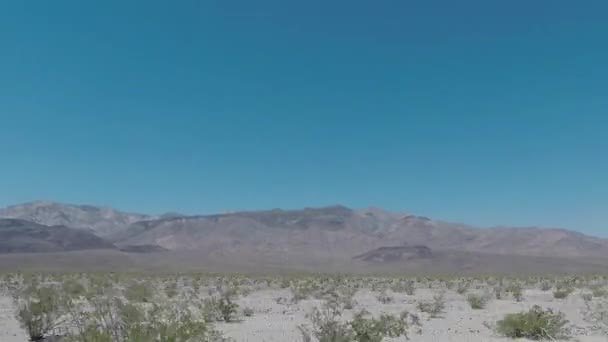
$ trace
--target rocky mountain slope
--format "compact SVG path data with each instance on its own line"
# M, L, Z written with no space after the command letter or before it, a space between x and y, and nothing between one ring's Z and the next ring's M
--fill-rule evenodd
M16 205L5 208L0 208L0 218L11 218L20 219L48 226L61 225L68 227L93 230L98 235L103 236L125 228L131 224L142 220L154 218L147 215L123 212L110 208L85 205L73 205L54 202L41 201L33 202Z
M174 214L155 217L147 215L125 213L117 210L87 206L77 206L46 202L36 202L0 209L0 217L14 217L46 225L61 225L97 235L111 242L122 250L148 254L162 251L195 255L197 260L218 260L235 263L250 261L286 265L307 265L311 267L352 262L395 265L399 263L436 264L458 268L452 260L458 260L471 270L482 263L488 268L499 262L508 268L508 257L518 256L518 264L525 265L525 258L536 258L535 264L547 264L547 260L575 259L579 260L608 260L608 240L561 229L519 228L501 227L482 229L460 224L438 221L426 217L388 212L377 208L355 210L341 206L287 210L278 209L195 216ZM452 258L451 262L443 262L442 258Z
M115 249L115 246L92 233L85 230L70 228L63 226L45 226L23 220L13 219L0 219L0 253L29 253L58 252L84 250Z
M382 247L413 245L426 246L434 250L451 250L491 254L554 257L579 257L608 258L608 240L584 235L580 233L559 229L521 228L499 228L481 229L459 224L448 223L411 215L400 215L374 210L354 210L339 206L320 208L308 208L300 210L275 210L251 212L240 212L216 215L171 218L138 222L112 236L114 240L130 244L156 244L171 250L203 250L216 253L226 253L232 251L242 253L310 254L352 257Z

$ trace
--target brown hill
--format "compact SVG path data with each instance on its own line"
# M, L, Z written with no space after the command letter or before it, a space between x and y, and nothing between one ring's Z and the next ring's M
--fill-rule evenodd
M144 259L162 263L169 259L187 266L194 259L197 264L202 262L246 269L255 267L318 270L329 268L359 270L367 270L371 267L390 270L435 268L445 270L490 270L495 266L502 269L534 267L549 269L586 269L583 265L594 267L608 261L608 240L561 229L521 228L500 227L485 229L435 220L425 217L393 213L377 208L354 210L341 206L287 210L278 209L195 216L167 215L157 218L145 215L123 213L117 210L36 202L32 204L12 207L0 211L0 216L5 215L25 217L42 222L69 222L67 226L89 234L93 232L112 242L124 251L136 252ZM48 243L27 244L18 239L18 249L5 247L4 250L34 251L43 250L64 250L63 247L49 247ZM430 255L425 249L409 247L419 245L429 249Z
M336 258L350 258L380 247L399 245L423 245L435 250L451 250L490 254L574 258L608 258L608 240L587 236L580 233L559 229L521 228L499 228L483 229L457 224L435 221L425 217L387 213L377 209L356 211L340 206L321 208L308 208L300 210L275 210L251 212L240 212L216 215L169 218L139 222L112 236L113 240L128 244L156 244L171 250L198 250L210 253L271 254L281 256L308 254Z

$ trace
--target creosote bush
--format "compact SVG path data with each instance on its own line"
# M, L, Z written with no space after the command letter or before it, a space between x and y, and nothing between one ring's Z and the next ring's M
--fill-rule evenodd
M154 296L154 293L148 284L143 282L137 282L129 285L125 290L125 296L129 301L143 303L151 302Z
M222 318L225 322L229 322L233 320L236 313L237 313L238 309L238 304L234 303L231 298L230 296L223 296L218 302L218 308Z
M413 280L402 280L397 282L391 286L391 291L397 293L405 293L408 295L414 295L415 291L415 285Z
M55 328L61 323L59 319L61 315L61 305L59 293L53 287L40 287L33 285L22 292L15 295L18 307L16 316L20 323L27 333L31 341L40 341Z
M557 299L563 299L569 296L573 291L573 289L571 288L557 288L553 293L553 297Z
M467 296L467 301L470 305L472 309L478 310L480 309L484 309L487 303L487 297L478 294L474 294L472 293Z
M543 310L540 306L535 306L526 312L507 314L503 320L497 322L497 332L502 335L512 338L526 338L535 340L548 339L557 339L567 337L570 333L565 327L568 322L564 317L564 313L554 313L551 309Z
M376 297L379 302L383 304L388 304L392 302L393 302L394 298L387 293L388 292L384 290L379 294Z
M432 302L422 302L418 303L418 309L422 312L428 313L431 318L437 318L443 311L445 307L445 303L443 295L435 295Z
M523 299L523 289L521 285L517 283L514 283L507 287L506 291L510 293L517 302L521 302Z
M383 314L376 318L372 317L367 311L362 311L355 313L352 320L347 322L341 321L342 309L337 303L328 302L320 309L315 307L310 315L308 315L312 325L312 331L303 326L299 327L304 342L312 341L312 336L320 342L381 342L387 337L395 338L402 336L407 336L408 327L412 324L419 324L416 316L412 316L405 312L398 316Z

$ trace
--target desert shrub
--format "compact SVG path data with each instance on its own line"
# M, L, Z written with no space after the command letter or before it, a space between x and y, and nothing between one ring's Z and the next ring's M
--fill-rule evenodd
M380 293L376 297L379 302L383 304L388 304L392 302L394 300L392 296L390 296L385 290Z
M535 306L526 312L507 314L504 319L497 322L497 332L502 335L512 338L526 338L535 340L546 339L556 339L566 337L569 333L565 326L568 322L564 317L564 313L554 313L551 309L543 310L540 306Z
M507 287L506 291L510 293L517 302L521 302L523 299L523 288L517 283L513 283Z
M117 298L106 297L97 299L93 304L93 310L90 314L85 316L85 320L76 322L77 329L66 337L66 341L75 342L138 342L161 341L190 342L201 341L219 341L221 336L203 321L195 318L188 308L173 308L157 305L146 305L127 303Z
M598 331L604 335L608 336L608 303L604 301L600 301L595 303L589 301L585 301L585 307L582 311L583 319L591 325L591 330Z
M415 287L414 282L415 281L409 280L405 281L400 281L392 285L390 290L396 293L405 293L408 295L414 295L415 291Z
M348 322L342 322L340 319L342 315L341 308L333 303L327 303L320 309L315 307L312 313L308 315L312 325L312 332L305 327L301 326L299 328L304 342L312 341L312 335L320 342L380 342L386 337L392 337L407 336L407 330L409 326L409 315L405 312L398 316L383 314L377 318L370 317L369 313L365 311L358 312L354 315L352 320Z
M54 288L48 287L36 287L29 287L21 293L16 295L18 307L16 316L22 326L27 333L31 341L42 341L46 335L61 324L60 320L62 308L59 294Z
M472 309L476 309L477 310L485 308L485 307L487 303L487 297L478 294L474 294L472 293L467 296L467 301L470 305Z
M407 313L403 313L399 316L394 316L386 314L382 314L379 318L368 317L369 313L365 311L361 311L354 315L353 319L349 324L352 331L353 339L354 341L363 342L380 342L386 337L394 338L407 335L408 324L407 317Z
M148 284L141 282L136 282L138 283L133 283L127 286L124 294L126 298L130 301L140 303L144 303L151 302L154 296L154 292Z
M445 303L443 295L435 295L432 302L422 302L418 303L418 309L422 312L428 313L432 318L438 317L443 311L445 307Z
M254 310L251 308L248 307L243 309L243 315L247 317L252 317L254 314Z
M168 298L173 298L177 296L178 294L178 286L177 282L171 282L165 286L165 293Z
M498 300L502 299L503 294L503 290L500 286L496 286L494 289L495 298Z
M238 304L234 303L230 296L224 296L219 299L217 307L223 320L227 322L233 321L234 317L238 310Z
M607 291L604 287L598 286L595 286L591 287L591 290L593 297L599 298L608 296L608 289Z
M468 284L464 283L459 283L459 284L456 291L458 294L463 295L467 292L469 288Z
M351 309L354 307L355 303L354 299L353 299L358 289L356 287L352 286L341 286L338 290L338 299L337 299L344 309Z
M290 287L292 294L292 301L295 303L299 302L299 301L307 299L311 297L316 287L310 282L305 281L301 281L292 283Z
M573 291L573 289L571 288L557 288L553 293L553 297L557 299L563 299L569 296Z
M581 298L586 302L593 300L593 296L592 293L581 293Z
M327 303L320 309L315 307L312 312L308 316L312 325L312 332L308 331L305 327L301 326L300 330L303 336L303 339L308 341L312 340L310 336L314 336L319 342L352 342L352 331L347 323L344 323L340 321L342 314L341 309L333 303Z
M549 291L552 287L552 285L547 281L543 281L542 283L541 281L540 288L541 290L547 292L545 291Z
M205 321L210 323L211 322L222 321L222 316L219 307L219 302L215 297L211 297L203 300L202 304L200 308L201 313Z
M354 296L358 290L355 286L339 285L334 284L326 288L316 294L316 298L324 300L333 302L340 306L344 309L351 309L355 306Z
M86 294L86 290L82 283L77 280L72 278L68 278L63 282L62 287L62 292L67 295L71 297L76 297L83 296Z

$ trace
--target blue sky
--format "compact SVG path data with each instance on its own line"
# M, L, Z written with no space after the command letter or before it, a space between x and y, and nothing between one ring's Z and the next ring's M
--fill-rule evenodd
M478 225L536 225L565 227L608 236L608 5L607 1L248 1L57 1L5 1L0 6L0 205L43 199L114 206L122 209L154 213L171 210L189 213L208 213L234 209L291 208L339 203L354 207L376 206Z

